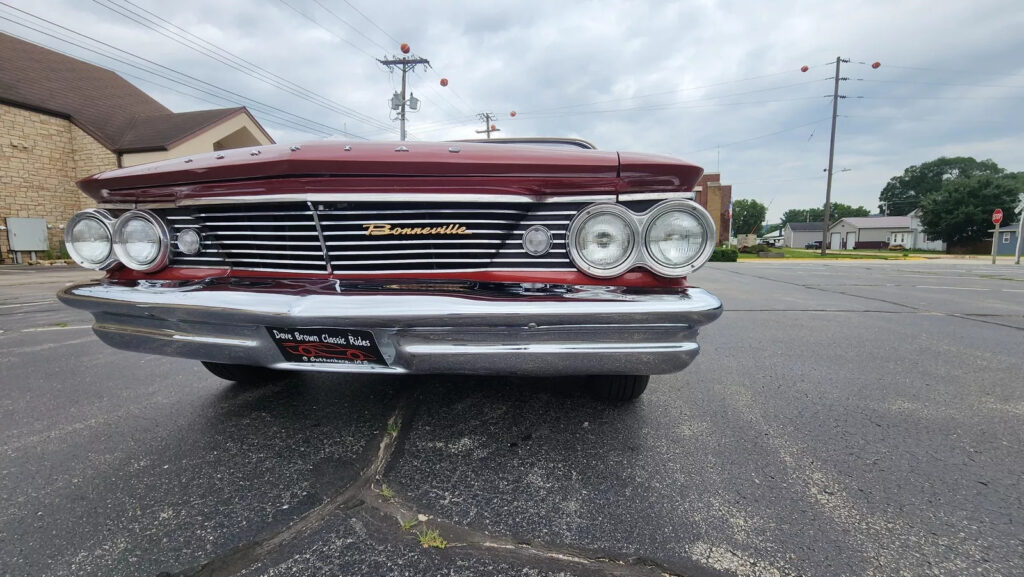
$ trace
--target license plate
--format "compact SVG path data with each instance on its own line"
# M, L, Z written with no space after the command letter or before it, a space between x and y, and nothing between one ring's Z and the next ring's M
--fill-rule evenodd
M283 328L275 327L267 327L272 339L287 361L299 363L388 366L370 331L327 327Z

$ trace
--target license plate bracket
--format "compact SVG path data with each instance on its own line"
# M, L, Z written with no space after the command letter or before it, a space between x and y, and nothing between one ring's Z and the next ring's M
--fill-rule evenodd
M310 364L336 364L362 366L388 366L387 362L376 343L372 332L365 330L330 327L295 327L291 328L273 327L266 327L273 341L287 362Z

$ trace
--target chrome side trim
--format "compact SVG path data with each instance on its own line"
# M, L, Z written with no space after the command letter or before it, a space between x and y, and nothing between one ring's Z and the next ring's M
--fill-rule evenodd
M627 193L618 195L618 202L649 200L666 200L671 199L696 200L696 192L653 192L651 193Z
M105 208L172 208L182 206L192 206L289 202L407 202L526 203L558 203L614 201L616 197L615 193L570 196L552 195L529 196L525 195L438 193L413 194L391 193L307 193L305 194L285 194L224 196L209 198L190 198L174 201L127 203L103 203L98 206Z

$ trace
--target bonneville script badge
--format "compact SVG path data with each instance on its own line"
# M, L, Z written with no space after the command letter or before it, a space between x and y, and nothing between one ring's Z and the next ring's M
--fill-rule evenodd
M395 227L389 224L380 223L362 224L366 231L366 235L370 236L383 235L397 235L401 236L412 235L469 235L473 233L464 226L459 224L450 224L442 226L432 227L417 227L413 228Z

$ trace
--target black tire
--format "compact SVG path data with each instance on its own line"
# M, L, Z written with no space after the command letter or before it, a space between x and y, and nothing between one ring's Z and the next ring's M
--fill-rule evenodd
M202 365L210 372L221 379L232 381L242 384L253 385L272 383L281 380L284 376L284 372L265 367L244 365L229 364L201 361Z
M601 400L613 402L623 402L635 400L644 393L648 385L650 377L649 375L600 375L590 377L588 387L592 395Z

